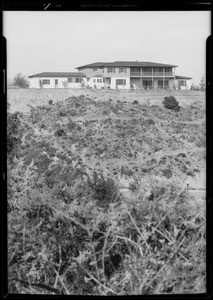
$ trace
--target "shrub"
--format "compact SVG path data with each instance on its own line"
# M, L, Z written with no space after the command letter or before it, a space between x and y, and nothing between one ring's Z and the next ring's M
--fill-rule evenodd
M42 129L46 129L47 127L43 122L40 127Z
M105 208L108 208L109 204L113 202L115 199L117 195L118 190L116 185L112 178L105 178L102 173L98 174L98 173L94 171L92 179L88 178L88 186L91 188L92 194L95 200L97 200L97 204Z
M132 105L136 105L140 103L136 100L135 99L132 103Z
M172 177L172 171L169 169L165 169L161 172L163 172L163 176L164 176L168 179Z
M163 103L164 106L168 109L172 109L176 111L179 111L179 102L174 98L176 97L171 96L169 97L165 97Z
M7 151L8 155L13 156L15 150L21 142L20 135L19 137L20 121L20 114L19 112L13 113L15 114L8 113L7 118Z
M21 88L28 88L29 86L29 82L26 78L25 76L20 73L18 74L14 77L14 84L20 87Z
M66 134L66 133L62 127L61 129L57 129L54 134L56 136L62 136Z
M155 124L155 121L152 119L147 119L146 121L147 125L150 125L148 126L153 125Z

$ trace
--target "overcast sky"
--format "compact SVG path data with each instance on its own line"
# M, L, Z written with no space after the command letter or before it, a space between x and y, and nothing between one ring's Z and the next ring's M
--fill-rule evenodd
M176 69L176 75L193 77L192 83L198 84L205 73L205 42L210 33L210 12L206 11L174 12L142 12L138 11L126 12L97 11L65 12L41 12L17 11L17 12L3 12L3 33L7 40L7 67L8 79L20 72L27 76L38 73L50 71L67 72L78 71L74 69L82 65L100 61L132 60L147 61L172 64L180 66Z

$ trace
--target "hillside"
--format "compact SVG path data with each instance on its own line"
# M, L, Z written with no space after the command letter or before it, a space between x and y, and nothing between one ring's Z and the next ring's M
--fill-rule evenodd
M23 123L28 125L30 130L25 132L26 136L39 142L43 140L53 146L55 153L61 149L65 149L74 155L77 159L81 159L88 168L94 168L103 169L105 173L119 177L121 169L128 169L142 177L153 176L171 178L181 181L184 186L188 180L192 188L205 188L205 102L203 93L187 91L177 92L160 91L150 92L120 92L64 90L50 91L9 90L8 101L11 105L11 111L29 112L27 116L22 116ZM164 108L162 101L165 95L174 94L181 107L178 113ZM64 131L61 135L57 136L57 130ZM53 105L49 105L49 100L53 100ZM68 95L73 92L73 97ZM17 91L19 95L17 99Z
M201 190L205 190L205 94L201 92L183 91L133 91L55 90L13 90L8 89L8 228L10 292L52 294L109 295L201 293L205 291L205 204ZM165 108L162 102L165 96L174 95L181 108L178 112ZM186 191L186 181L190 182L190 189L200 189L193 193Z

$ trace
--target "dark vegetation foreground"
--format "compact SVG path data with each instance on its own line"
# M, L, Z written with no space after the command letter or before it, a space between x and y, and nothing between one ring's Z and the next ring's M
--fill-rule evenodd
M185 176L195 176L203 164L205 143L204 110L198 102L184 109L170 110L165 107L142 105L136 101L129 103L109 101L99 102L83 95L78 97L70 97L66 101L56 103L47 101L46 105L33 108L27 116L20 112L8 113L8 249L9 293L89 295L128 295L205 293L206 283L206 251L205 208L186 191L181 184L181 179ZM119 188L119 179L129 180L129 194L122 193Z

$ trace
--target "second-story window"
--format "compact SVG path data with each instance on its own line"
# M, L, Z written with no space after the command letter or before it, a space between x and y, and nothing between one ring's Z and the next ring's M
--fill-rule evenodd
M119 73L126 73L126 68L122 67L119 67L118 69Z
M115 69L111 67L108 67L107 70L108 73L114 73L115 71Z

